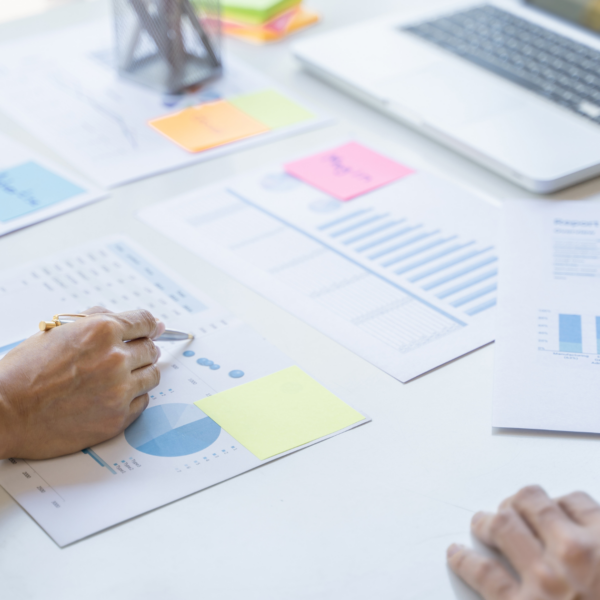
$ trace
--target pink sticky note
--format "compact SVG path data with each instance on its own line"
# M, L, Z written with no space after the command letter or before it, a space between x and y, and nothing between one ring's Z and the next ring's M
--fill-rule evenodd
M409 168L397 162L379 154L355 142L352 142L334 149L284 165L287 173L341 200L347 201L407 176L415 172Z

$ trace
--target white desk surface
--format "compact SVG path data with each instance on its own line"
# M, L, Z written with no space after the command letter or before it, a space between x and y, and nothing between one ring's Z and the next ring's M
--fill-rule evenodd
M136 210L201 185L208 184L352 132L366 132L394 140L416 152L424 163L497 199L527 195L524 191L321 83L301 70L288 51L288 43L262 48L228 40L230 50L339 118L336 125L117 189L110 199L0 239L0 270L111 232L125 232L242 318L295 359L308 366L320 379L346 382L347 398L374 418L372 423L118 526L61 550L1 488L0 493L0 596L5 599L218 600L390 600L475 598L446 571L444 550L452 541L470 543L469 520L477 509L490 509L525 484L540 483L555 495L583 488L600 498L600 481L596 469L600 446L595 436L492 431L490 421L494 349L491 345L403 385L136 220ZM324 17L323 23L305 36L361 20L368 14L374 16L416 4L417 0L312 0ZM0 26L0 41L38 32L106 14L106 2L76 3L35 18ZM0 113L0 130L52 156L36 139ZM571 198L600 193L598 179L561 194Z

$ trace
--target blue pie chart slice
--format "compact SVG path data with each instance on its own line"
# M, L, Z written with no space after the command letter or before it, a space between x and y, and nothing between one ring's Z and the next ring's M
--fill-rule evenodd
M125 438L130 445L139 451L150 455L162 457L179 457L194 454L207 448L217 440L221 432L221 427L194 405L182 404L164 404L147 409L125 432Z

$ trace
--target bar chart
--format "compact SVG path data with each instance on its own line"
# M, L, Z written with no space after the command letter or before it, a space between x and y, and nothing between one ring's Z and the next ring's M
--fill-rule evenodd
M378 211L374 208L365 208L320 224L316 229L330 241L341 245L345 254L356 257L364 267L378 269L391 284L414 284L424 292L428 292L469 316L474 316L495 306L497 285L497 256L495 247L464 236L446 231L409 218Z
M600 364L600 315L586 314L579 314L575 311L555 311L547 309L539 309L537 319L537 336L538 350L546 361L549 356L571 364Z
M583 353L582 336L582 320L581 315L559 314L559 351L569 353Z

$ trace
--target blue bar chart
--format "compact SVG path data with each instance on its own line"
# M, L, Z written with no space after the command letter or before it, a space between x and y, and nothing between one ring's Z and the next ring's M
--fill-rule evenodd
M559 348L560 352L565 352L582 353L582 320L581 315L559 314Z
M462 237L425 224L369 208L357 210L339 218L321 224L316 228L331 239L343 245L366 265L382 269L391 282L416 284L425 292L431 292L439 299L472 317L496 306L497 276L497 257L495 247L480 243L476 240Z
M566 364L575 365L600 365L600 315L581 313L574 311L557 311L546 309L539 309L537 319L537 349L541 355L545 355L544 360L548 360L554 357Z

